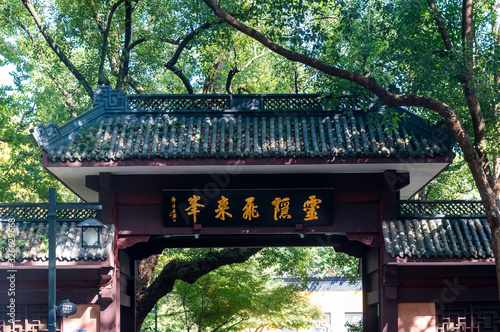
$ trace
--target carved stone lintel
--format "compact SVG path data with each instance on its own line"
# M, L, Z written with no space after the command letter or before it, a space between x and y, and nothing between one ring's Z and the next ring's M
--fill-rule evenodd
M126 103L126 93L122 90L117 90L113 89L109 86L101 86L95 91L93 104L96 106L103 105L105 109L114 110L124 110Z

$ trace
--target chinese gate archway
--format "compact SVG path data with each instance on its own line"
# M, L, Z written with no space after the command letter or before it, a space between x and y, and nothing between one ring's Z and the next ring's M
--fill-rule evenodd
M333 246L337 250L360 258L363 282L365 331L396 331L411 315L413 305L421 303L422 316L437 315L435 299L444 294L442 282L447 279L458 283L451 293L457 300L474 301L473 293L478 291L491 301L492 255L469 256L452 248L449 253L426 256L443 241L432 237L433 229L426 233L424 222L401 220L397 201L408 199L453 161L452 141L444 127L430 125L418 117L402 109L387 109L379 105L361 110L327 108L331 103L327 97L316 95L126 95L123 91L102 87L95 94L93 108L81 116L59 127L53 124L42 125L33 130L33 139L42 148L44 167L85 201L97 201L102 205L101 222L116 226L117 273L106 290L106 305L101 305L100 332L129 331L134 327L134 261L159 252L166 247L255 247L278 246ZM471 274L462 268L464 260L477 262L477 271ZM391 111L399 114L398 126L387 120ZM415 247L406 237L416 231ZM456 289L466 280L471 281L464 289ZM472 222L471 233L481 227ZM428 250L418 255L415 250L421 247ZM421 237L416 233L420 226L424 229ZM470 242L475 249L483 242ZM411 278L421 274L419 281ZM435 267L449 265L449 269Z

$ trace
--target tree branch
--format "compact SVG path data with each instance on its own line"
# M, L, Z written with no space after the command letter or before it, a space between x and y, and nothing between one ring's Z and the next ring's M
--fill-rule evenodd
M229 71L228 76L226 82L226 90L229 94L233 94L232 88L231 87L232 81L234 77L236 74L245 70L255 61L266 54L264 50L261 54L256 56L247 62L247 63L244 67L240 68L238 68L236 62L234 68Z
M203 94L207 94L210 93L216 77L217 73L221 66L222 61L220 58L220 54L215 60L214 64L213 64L208 73L205 79L203 89Z
M161 38L157 40L168 43L174 45L180 45L180 39L174 39L176 40L169 38Z
M38 61L39 64L42 68L52 80L56 87L61 93L65 98L65 104L69 107L72 118L78 117L77 116L75 109L74 101L73 101L71 93L67 92L64 88L61 82L50 69L45 63L44 59L40 57L40 53L35 52L35 57ZM25 25L18 21L14 21L20 26L23 31L27 34L33 45L36 45L35 39L31 32L27 29Z
M437 25L446 49L449 53L450 55L450 59L454 62L456 59L451 41L448 34L447 29L443 21L442 20L442 15L440 11L438 9L434 1L432 0L427 0L428 3L434 14L434 18Z
M434 13L434 17L446 49L450 54L450 60L459 68L457 76L463 87L464 95L466 100L473 124L475 151L481 161L481 165L491 187L495 188L495 181L491 173L490 165L487 154L485 152L486 142L484 121L478 96L473 86L472 78L474 73L473 52L474 39L473 18L473 0L463 0L462 13L462 53L465 60L463 65L458 63L446 28L441 18L441 14L433 0L426 0Z
M144 41L148 41L148 38L144 37L139 39L131 43L130 44L127 49L129 52L135 47L141 43L146 42Z
M493 175L494 173L495 188L496 190L500 190L500 156L498 155L496 155L493 159L494 170Z
M491 171L489 160L486 151L487 143L485 133L485 126L482 112L478 97L474 87L473 79L474 70L473 51L474 39L473 16L473 0L463 0L462 13L462 40L463 56L465 60L465 72L464 93L473 125L474 139L474 143L478 155L482 162L482 166L487 176L488 181L491 187L495 188L495 181Z
M140 296L136 304L137 311L136 314L136 330L139 331L142 324L147 315L152 309L157 301L172 290L176 280L182 280L188 283L192 284L198 280L201 276L222 266L235 263L240 263L245 261L261 249L225 249L220 251L214 252L207 256L196 261L187 261L174 259L167 264L146 290L144 294Z
M177 67L172 65L173 66L165 67L170 70L176 75L180 78L187 90L188 94L194 94L194 91L190 81L188 77L184 74L182 70Z
M496 2L493 6L493 12L492 33L494 37L494 48L495 46L494 54L498 56L498 54L500 51L500 15L498 14L499 6L500 8L500 3ZM497 71L494 75L494 81L496 84L500 84L500 72ZM498 104L497 107L497 112L499 111L498 108Z
M235 321L232 325L230 325L223 330L225 331L229 331L235 326L246 320L248 320L248 318L245 318L243 315L239 314L241 315L236 314L236 315L230 317L224 321L218 326L211 331L212 332L217 332L220 330L226 325Z
M152 275L153 273L160 254L155 254L143 259L138 262L138 278L136 282L135 292L136 300L137 302L141 296L145 293L150 284Z
M84 88L87 92L88 95L92 100L93 96L93 90L91 86L83 76L77 69L70 60L60 48L51 36L45 29L38 14L32 4L27 0L22 0L23 4L33 18L40 32L47 42L49 46L78 81Z
M145 92L145 90L139 82L132 76L128 76L128 78L127 82L137 94L144 94Z
M107 49L109 41L109 34L114 14L116 10L125 0L118 0L111 8L107 15L106 24L105 28L103 28L102 24L96 17L96 21L102 33L103 39L103 43L101 49L101 57L99 65L98 80L98 85L110 85L109 80L105 78L103 73L104 69L104 64L107 52Z
M185 86L189 94L193 94L194 91L189 80L182 71L182 70L175 66L182 52L186 47L189 42L198 34L204 30L208 29L214 25L223 23L223 21L218 22L207 22L191 32L185 36L183 40L179 43L177 48L173 56L164 66L178 76L181 80Z
M203 0L214 12L217 16L241 32L254 39L272 51L286 58L291 61L299 62L332 76L347 80L357 84L372 92L380 98L385 105L392 106L411 106L422 107L436 112L444 118L448 128L455 138L462 141L468 139L466 132L454 110L447 104L439 100L432 98L414 95L401 95L393 93L376 82L374 78L365 76L333 66L294 51L289 50L275 43L255 29L251 28L240 22L226 12L212 0ZM471 141L465 143L468 147L473 148Z
M124 44L122 54L120 60L119 70L118 77L116 84L116 89L124 89L124 86L127 79L129 69L130 53L129 47L131 42L132 24L132 7L131 0L125 0L125 33Z

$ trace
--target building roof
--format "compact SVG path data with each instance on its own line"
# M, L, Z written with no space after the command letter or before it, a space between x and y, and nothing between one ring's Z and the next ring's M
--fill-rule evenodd
M403 172L416 170L419 174L430 173L421 179L411 179L410 183L412 194L450 163L452 158L452 139L446 129L440 126L431 126L421 118L405 110L366 105L366 110L329 109L330 100L320 95L127 95L121 90L113 90L108 87L101 87L95 93L93 109L59 127L54 124L40 125L32 130L32 139L45 152L47 160L45 166L64 183L86 200L95 198L83 184L82 180L73 179L65 172L55 168L67 166L112 167L129 166L125 172L138 174L152 170L129 168L140 166L170 166L169 172L196 172L196 166L208 164L207 159L218 165L225 162L248 166L249 172L255 172L251 165L276 165L301 172L299 163L290 160L307 159L307 165L318 164L329 168L325 171L330 173L333 165L337 165L337 172L382 172L387 168ZM345 164L367 165L379 164L384 166L359 167L357 171ZM425 164L425 170L419 170L417 164ZM407 164L404 168L387 164ZM180 163L182 169L174 170ZM388 116L392 111L397 117ZM396 126L393 121L398 118Z
M0 262L5 262L9 261L9 252L8 250L10 241L14 241L16 250L14 258L16 262L33 261L48 261L48 222L16 222L12 223L4 222L0 222ZM56 256L58 261L68 261L91 260L95 261L107 259L111 252L115 231L114 225L105 225L108 227L102 229L102 248L82 248L81 231L76 222L57 222L56 230L57 232L57 239Z
M341 276L329 276L322 278L311 278L310 282L308 285L308 291L320 292L329 291L358 291L362 290L362 282L358 281L352 284L347 277Z
M490 246L491 236L491 230L486 219L476 218L467 218L454 219L439 218L435 219L408 219L389 221L383 221L382 228L386 251L393 257L412 257L471 258L493 258L493 253Z
M147 99L131 99L122 112L104 112L92 115L90 111L74 121L79 127L70 126L70 133L63 128L59 129L61 136L41 144L52 161L70 162L86 160L104 161L134 159L169 158L195 158L200 157L221 158L302 157L364 157L431 158L449 153L450 137L432 135L433 128L407 111L408 120L399 122L397 127L387 121L387 111L383 108L370 111L327 110L321 102L319 95L283 96L267 96L245 95L231 97L241 103L257 100L280 102L278 107L275 102L266 107L253 109L230 108L229 96L209 96L215 101L205 98L197 101L193 95L190 100L185 96L151 96ZM38 138L44 132L44 126L36 128ZM281 105L282 102L295 103L290 105Z
M340 275L330 275L322 277L311 276L307 287L307 291L315 292L338 291L358 291L362 290L362 282L360 281L351 282L347 277ZM303 280L299 277L286 277L280 279L287 283L295 283L299 284Z

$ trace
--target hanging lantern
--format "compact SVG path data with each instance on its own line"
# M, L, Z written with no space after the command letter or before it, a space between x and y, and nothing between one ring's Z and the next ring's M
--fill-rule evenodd
M81 227L82 247L87 248L102 248L102 227L107 228L107 226L103 224L94 218L87 218L76 226Z

